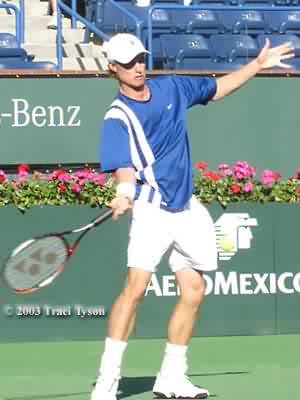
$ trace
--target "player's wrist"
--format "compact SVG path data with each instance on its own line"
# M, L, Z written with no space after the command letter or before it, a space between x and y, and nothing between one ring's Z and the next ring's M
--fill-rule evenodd
M119 198L126 198L132 204L135 198L136 188L135 184L128 182L121 182L117 184L116 191L116 197Z
M124 201L128 202L128 203L131 207L133 203L133 200L127 196L123 195L120 195L115 198L118 203L123 203Z

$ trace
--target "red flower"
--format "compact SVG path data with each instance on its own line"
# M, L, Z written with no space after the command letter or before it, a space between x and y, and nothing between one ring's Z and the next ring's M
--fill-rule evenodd
M61 193L63 193L67 191L67 187L63 184L59 184L58 188L58 192Z
M211 171L207 171L204 175L204 177L214 181L217 181L222 179L222 176L219 174L215 172Z
M28 175L28 174L30 170L30 168L28 164L22 164L18 166L18 174L21 175Z
M7 177L4 171L0 170L0 184L4 183L7 179Z
M241 191L241 187L239 185L235 184L233 184L232 186L231 184L230 191L235 194L239 194Z
M199 162L195 164L195 168L200 171L203 171L207 169L208 167L208 163L206 162Z

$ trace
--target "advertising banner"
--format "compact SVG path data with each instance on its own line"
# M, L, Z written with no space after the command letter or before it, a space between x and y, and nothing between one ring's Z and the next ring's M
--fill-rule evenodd
M114 79L99 77L54 78L0 79L0 164L18 164L22 163L37 164L98 163L99 131L106 111L117 92L117 83ZM251 81L247 86L223 101L210 103L207 107L195 106L188 112L188 123L192 145L192 157L194 162L205 160L209 162L211 169L221 163L233 163L239 160L246 160L260 170L267 168L277 170L286 177L292 176L299 166L298 160L300 117L298 109L299 78L263 78L259 77ZM290 99L286 103L283 99Z
M237 204L224 209L216 205L208 207L214 219L218 246L219 268L216 272L205 274L206 286L206 299L195 332L196 336L242 335L253 335L287 333L299 333L300 325L298 314L300 303L300 273L298 265L298 235L299 207L290 205L257 205ZM106 334L107 320L111 306L125 284L128 220L125 216L118 222L109 221L87 236L70 264L58 279L49 287L31 295L22 296L13 294L6 288L1 287L0 322L0 341L21 340L79 340L103 338ZM53 207L35 208L22 215L12 208L0 208L1 226L1 262L5 259L11 249L24 240L42 233L80 226L98 214L99 210L82 207ZM168 268L168 260L164 259L148 286L144 301L139 309L136 327L134 337L165 337L168 319L179 294L174 277Z

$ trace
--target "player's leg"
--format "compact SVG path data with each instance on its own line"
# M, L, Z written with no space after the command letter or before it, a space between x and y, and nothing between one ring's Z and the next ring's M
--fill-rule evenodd
M128 277L126 286L112 308L109 323L109 328L108 337L105 343L105 349L101 359L99 374L96 387L93 391L91 400L116 400L116 395L121 366L122 358L127 345L127 341L134 324L137 307L140 302L143 298L152 274L155 270L162 256L166 251L170 245L170 237L164 229L167 225L161 221L161 210L150 205L137 204L134 206L130 234L130 239L128 249ZM134 266L142 266L137 268Z
M100 400L104 399L111 400L115 400L119 381L121 373L121 365L123 356L127 346L127 340L133 328L138 304L143 300L146 289L151 278L152 272L146 271L136 268L128 268L128 277L126 285L124 289L113 305L110 315L109 321L108 336L105 341L105 348L101 358L100 366L95 388L94 388L91 399L94 400Z
M153 393L167 397L173 394L177 397L196 398L206 398L209 394L207 390L194 385L190 382L186 375L188 370L187 357L187 351L189 342L192 335L194 326L198 316L199 310L204 298L205 288L205 282L201 273L190 268L185 268L176 272L176 277L180 290L180 297L174 309L169 322L168 329L168 339L161 367L154 386Z
M174 224L173 232L175 236L175 245L171 253L169 262L172 270L176 275L181 294L170 320L168 331L168 341L160 372L157 378L153 391L158 393L167 394L174 393L178 396L194 398L204 398L208 397L208 391L193 385L186 377L187 368L187 348L200 307L204 299L205 283L201 271L208 271L217 269L217 256L213 221L205 208L193 198L189 209L174 216L177 220Z

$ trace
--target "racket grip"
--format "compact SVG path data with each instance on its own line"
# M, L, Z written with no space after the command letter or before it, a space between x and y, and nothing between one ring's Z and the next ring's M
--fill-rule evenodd
M94 221L94 225L97 225L103 222L111 217L113 213L112 209L110 209L105 212L105 213L100 216Z

